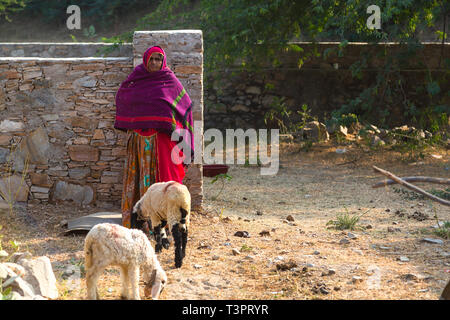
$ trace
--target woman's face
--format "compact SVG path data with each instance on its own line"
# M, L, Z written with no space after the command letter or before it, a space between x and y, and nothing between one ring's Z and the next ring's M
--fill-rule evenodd
M163 62L163 55L159 53L155 52L154 51L148 61L148 63L147 68L149 72L153 72L158 71L160 70Z

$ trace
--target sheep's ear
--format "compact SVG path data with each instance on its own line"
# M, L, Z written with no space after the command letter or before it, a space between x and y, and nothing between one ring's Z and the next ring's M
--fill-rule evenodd
M141 203L139 200L135 205L133 209L133 212L139 215L139 214L141 210Z
M161 281L157 281L153 284L151 292L152 298L154 300L158 300L160 293L162 285Z

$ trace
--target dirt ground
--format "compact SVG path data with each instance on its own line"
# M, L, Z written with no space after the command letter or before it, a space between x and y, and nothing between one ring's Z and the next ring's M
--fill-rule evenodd
M299 151L298 145L282 144L279 173L274 176L262 176L258 166L232 165L228 173L233 179L224 183L223 191L219 194L221 182L211 183L213 178L204 178L204 206L202 212L193 212L186 256L182 268L174 269L173 245L158 257L170 280L162 294L161 299L382 299L438 299L450 276L450 240L441 238L433 234L437 216L440 221L450 221L450 207L400 191L408 190L396 185L375 189L371 186L385 177L373 171L372 164L401 176L425 176L450 178L449 150L427 150L424 158L413 161L398 153L346 145L346 153L336 153L336 148L344 147L330 144L315 145L309 152ZM10 252L14 251L10 241L14 240L21 251L29 250L34 256L45 255L50 258L57 279L61 299L85 299L83 235L64 236L61 221L100 211L120 211L119 209L77 208L66 204L18 206L14 215L2 214L1 219L3 248ZM99 292L102 299L120 299L120 280L118 268L108 268L99 281ZM350 214L363 214L355 230L337 230L328 228L327 222L346 212ZM429 183L415 184L426 190L445 188ZM439 244L424 242L424 238L441 239ZM247 231L250 237L239 237L234 234L239 231Z

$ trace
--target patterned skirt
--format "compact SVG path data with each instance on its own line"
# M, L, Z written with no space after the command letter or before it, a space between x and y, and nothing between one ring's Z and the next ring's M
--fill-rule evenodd
M150 185L156 182L156 178L158 175L156 137L156 133L151 136L141 136L137 133L133 131L129 131L128 134L127 153L127 157L125 162L123 180L122 207L122 225L130 229L130 224L131 212L135 203L144 195Z
M170 138L167 134L151 129L141 135L134 131L129 131L127 138L127 155L124 168L123 181L122 204L121 203L122 215L122 225L130 229L131 213L134 206L153 183L173 180L182 183L185 173L183 164L174 164L171 159L172 148L176 148L176 142L170 140ZM178 151L181 159L183 158L182 151Z

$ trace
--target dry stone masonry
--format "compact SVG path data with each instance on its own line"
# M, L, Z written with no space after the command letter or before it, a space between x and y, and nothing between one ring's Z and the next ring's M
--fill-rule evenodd
M25 172L25 182L16 200L38 202L72 201L78 205L93 205L108 207L120 205L122 189L122 175L126 149L125 133L113 128L115 113L115 95L120 85L140 60L145 49L152 45L161 45L169 55L168 64L177 75L194 101L194 119L202 122L203 92L203 48L201 31L160 31L156 32L139 32L135 34L131 53L129 45L121 51L132 55L115 57L80 57L60 58L46 57L50 50L64 52L63 45L42 45L41 51L25 44L22 48L15 47L16 55L32 52L47 52L41 57L0 57L0 166L3 176L13 172L12 179L0 179L0 190L6 190L10 180L19 185ZM200 206L202 199L202 184L201 167L192 167L185 180L193 196L193 208ZM89 49L86 45L83 50L89 54L100 49L97 45ZM8 50L0 45L0 53Z

